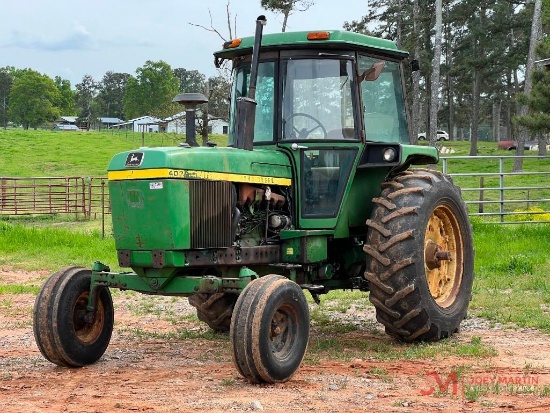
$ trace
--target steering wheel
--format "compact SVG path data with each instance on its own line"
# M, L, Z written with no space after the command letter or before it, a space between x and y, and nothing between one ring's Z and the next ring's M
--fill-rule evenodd
M295 117L299 116L308 118L314 121L317 125L310 129L304 128L300 130L293 125L292 128L296 134L297 139L305 139L314 131L320 128L324 135L323 139L327 139L327 132L325 128L320 121L311 115L304 113L297 112L292 114L287 118L285 120L285 124Z

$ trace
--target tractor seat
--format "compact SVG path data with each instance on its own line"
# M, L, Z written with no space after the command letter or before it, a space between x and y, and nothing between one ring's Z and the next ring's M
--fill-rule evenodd
M354 129L352 128L344 128L340 129L333 129L328 131L327 134L327 140L349 139L354 139L356 138Z

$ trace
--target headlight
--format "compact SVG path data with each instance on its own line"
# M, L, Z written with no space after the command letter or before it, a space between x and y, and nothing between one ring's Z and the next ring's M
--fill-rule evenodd
M388 162L392 162L396 160L397 154L396 150L393 148L385 148L383 151L383 157L384 161Z

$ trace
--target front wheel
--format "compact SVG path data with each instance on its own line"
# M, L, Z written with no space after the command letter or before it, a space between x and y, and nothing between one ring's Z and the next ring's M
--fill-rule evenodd
M405 341L443 339L457 331L461 322L466 316L472 290L474 253L472 234L465 204L462 200L459 188L454 185L448 176L432 170L410 170L383 184L383 190L379 198L374 199L375 206L371 218L367 222L368 229L367 242L364 248L367 255L365 278L370 282L370 300L376 308L377 319L384 325L387 333Z
M307 302L301 288L295 283L280 275L267 275L251 282L243 291L237 300L231 322L230 341L234 362L239 372L252 383L272 383L289 381L298 368L306 351L309 335L309 310Z
M91 271L78 267L68 267L52 275L44 284L35 301L33 316L33 327L35 339L39 349L45 358L57 365L67 367L81 367L95 362L103 355L110 341L114 320L114 314L112 298L110 292L107 288L101 288L98 292L97 308L94 316L90 318L87 310L88 298L90 293L91 277Z

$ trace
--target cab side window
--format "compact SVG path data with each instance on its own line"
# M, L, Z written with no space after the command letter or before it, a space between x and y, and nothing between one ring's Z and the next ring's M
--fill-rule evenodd
M404 143L409 142L400 67L396 62L382 60L368 56L360 55L359 60L359 78L365 129L365 136L368 141L399 142Z

